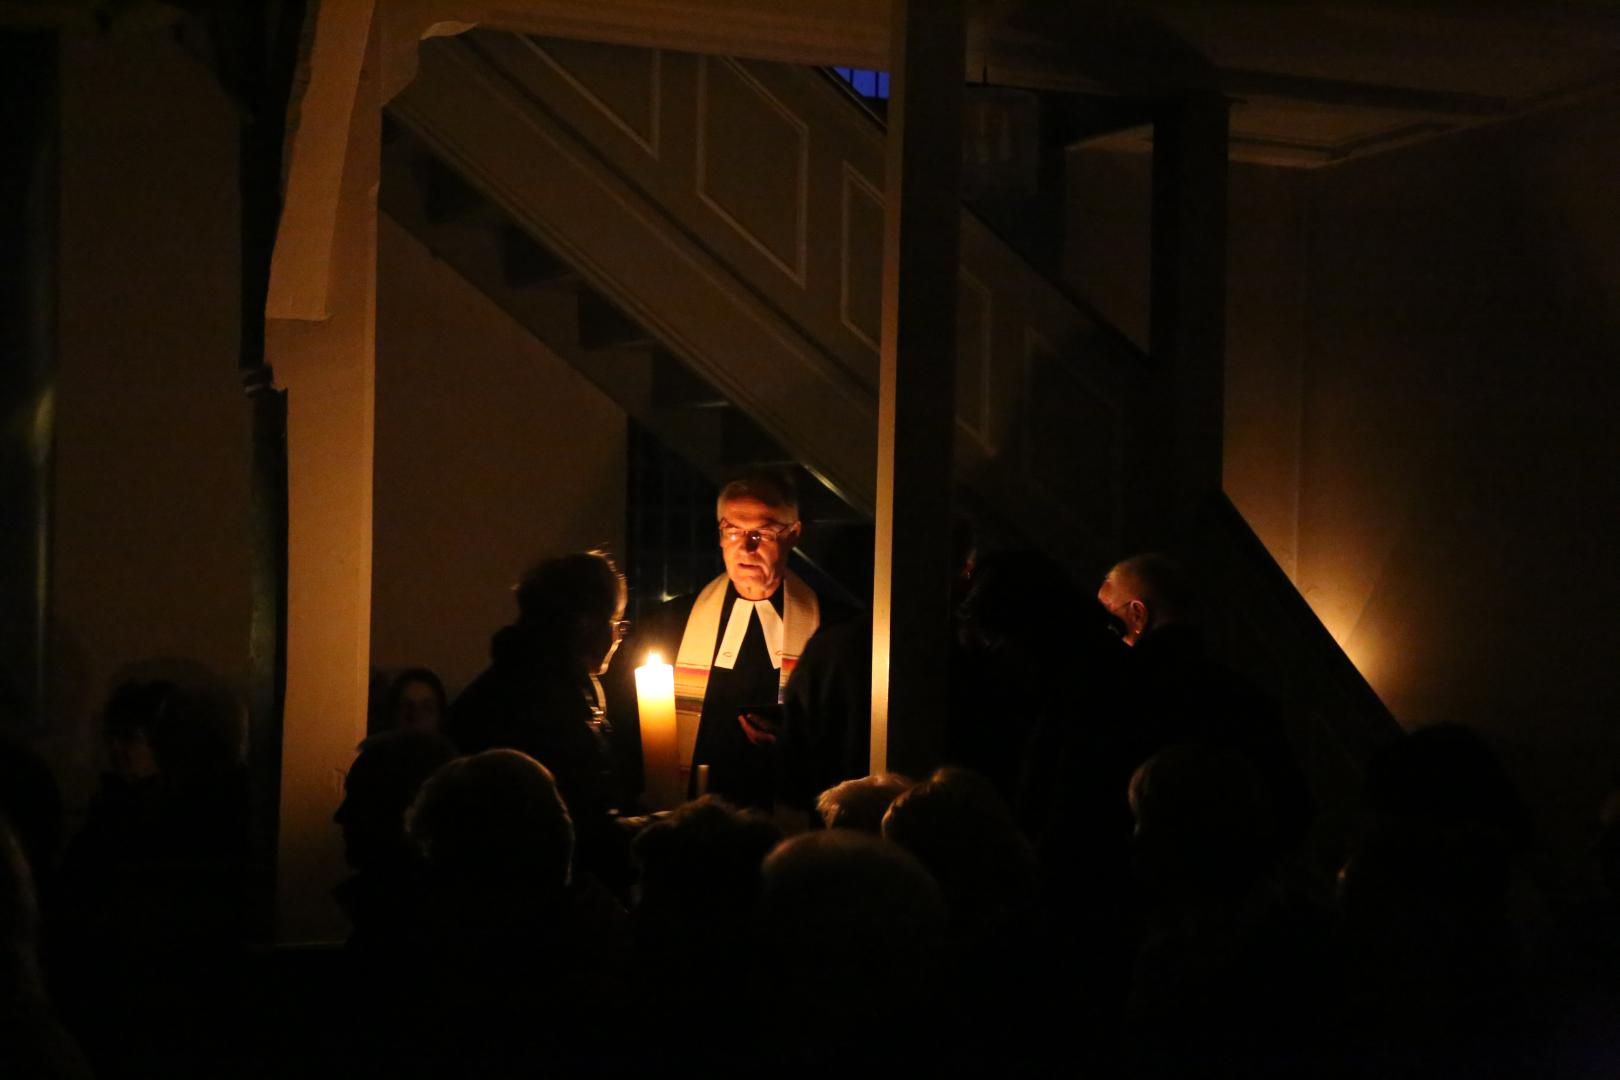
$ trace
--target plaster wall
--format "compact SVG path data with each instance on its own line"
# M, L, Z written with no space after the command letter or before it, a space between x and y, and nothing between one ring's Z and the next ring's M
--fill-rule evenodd
M167 30L64 39L61 73L60 321L58 366L52 395L56 433L51 574L50 712L44 745L73 807L83 808L103 767L96 715L110 688L136 665L157 658L199 661L240 691L245 677L249 619L249 410L238 381L238 117L208 68ZM375 479L372 492L374 637L370 656L384 668L427 663L456 688L481 669L491 633L513 614L508 586L540 554L604 544L622 550L626 435L623 412L384 217L379 233ZM329 764L318 770L318 796L304 814L311 840L336 841L329 824L341 777ZM305 411L320 397L319 376L288 361L277 370ZM272 327L273 332L302 341L327 323ZM318 499L337 475L316 462ZM341 734L343 764L359 734ZM316 709L307 721L330 725Z
M516 615L510 588L538 557L601 546L623 554L627 436L625 415L614 403L385 215L380 220L372 641L373 666L387 670L426 665L440 674L453 694L487 665L490 635Z
M128 665L153 658L182 658L203 663L236 687L244 679L249 605L248 508L249 417L238 379L237 116L208 69L164 31L93 38L64 36L61 63L60 294L51 583L50 733L45 750L57 766L71 804L82 804L101 765L96 713Z

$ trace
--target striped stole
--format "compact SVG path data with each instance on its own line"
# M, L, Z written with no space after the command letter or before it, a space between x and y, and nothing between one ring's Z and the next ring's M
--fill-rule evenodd
M705 586L696 599L682 637L674 667L674 687L677 722L677 751L679 764L684 768L692 763L704 699L717 649L721 620L730 616L725 607L728 579L724 573ZM779 699L805 645L819 627L819 602L814 592L796 574L787 570L783 586L785 593L782 618L781 652L771 658L779 671Z

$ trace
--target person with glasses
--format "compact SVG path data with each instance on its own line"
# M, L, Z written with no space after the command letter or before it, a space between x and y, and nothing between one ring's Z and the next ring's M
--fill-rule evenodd
M787 477L764 471L743 475L723 487L716 502L716 535L726 570L697 593L669 601L650 616L609 680L615 722L627 726L638 714L631 670L655 651L674 665L679 758L691 768L689 794L699 794L699 777L706 777L704 789L743 807L769 808L773 805L776 769L775 754L783 689L808 641L827 620L827 606L811 587L789 569L789 557L801 534L797 494Z
M616 890L626 889L631 879L627 835L616 820L625 798L614 759L614 732L606 717L600 678L631 627L624 617L627 590L623 576L606 552L590 551L541 560L516 587L517 620L496 633L491 644L492 665L456 697L446 731L462 755L498 748L517 749L541 762L552 774L574 821L577 834L576 866Z

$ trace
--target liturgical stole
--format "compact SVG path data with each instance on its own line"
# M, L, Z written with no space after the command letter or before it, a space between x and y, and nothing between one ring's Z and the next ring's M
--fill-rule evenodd
M779 672L779 696L807 642L819 627L819 603L815 592L790 570L785 574L783 612L779 616L770 601L735 600L729 615L723 610L729 578L723 573L700 591L685 627L674 667L674 686L677 721L678 760L682 767L690 767L712 666L733 668L751 620L759 617L772 664ZM726 632L716 647L722 618L727 618Z

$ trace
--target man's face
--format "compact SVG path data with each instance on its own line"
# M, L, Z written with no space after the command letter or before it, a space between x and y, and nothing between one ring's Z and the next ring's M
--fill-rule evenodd
M1132 590L1111 571L1098 590L1097 600L1108 613L1120 632L1121 640L1127 645L1135 645L1148 626L1148 614L1144 602L1131 594Z
M599 615L582 617L577 624L573 648L581 671L597 675L605 674L620 643L629 632L630 624L623 619L625 605L621 602L616 607L610 618L604 621Z
M720 544L728 576L742 599L763 600L773 595L781 583L790 553L800 533L799 522L787 520L789 512L782 508L773 508L755 498L745 496L727 500L720 508ZM727 530L738 530L742 534L728 540Z

